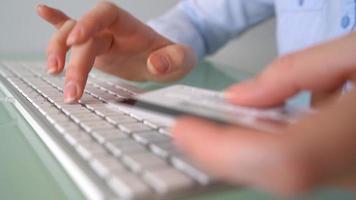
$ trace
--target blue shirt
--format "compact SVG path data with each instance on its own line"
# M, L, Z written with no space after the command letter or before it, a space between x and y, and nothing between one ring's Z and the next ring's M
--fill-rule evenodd
M277 23L277 37L279 54L282 55L294 51L343 35L352 31L355 27L355 20L356 0L183 0L175 7L162 16L149 22L149 25L161 34L175 42L188 45L192 47L200 58L204 57L215 52L229 41L239 36L242 32L259 23L276 15Z
M346 34L354 30L356 26L356 0L181 0L179 4L162 16L148 23L151 27L164 36L177 43L188 45L193 48L200 59L217 51L229 41L238 37L243 32L249 28L265 20L275 16L277 23L277 32L278 50L280 55L299 50ZM310 101L310 97L309 93L303 93L289 103L302 105L303 106L308 105Z

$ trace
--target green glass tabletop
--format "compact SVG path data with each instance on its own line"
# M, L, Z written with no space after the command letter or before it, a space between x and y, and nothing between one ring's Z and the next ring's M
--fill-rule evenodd
M41 141L34 131L16 109L13 104L13 99L9 98L4 92L0 90L0 199L33 199L37 200L46 199L84 199L81 193L46 147ZM181 83L201 87L217 90L221 90L233 83L253 75L227 66L215 65L206 62L197 67L193 72L182 80L175 83ZM200 196L189 198L190 200L253 199L278 199L270 195L247 188L236 188L229 191L211 193L207 193ZM356 195L342 191L324 188L323 190L314 192L313 194L302 199L355 199ZM163 84L149 83L138 84L138 86L148 89L152 89L164 86Z

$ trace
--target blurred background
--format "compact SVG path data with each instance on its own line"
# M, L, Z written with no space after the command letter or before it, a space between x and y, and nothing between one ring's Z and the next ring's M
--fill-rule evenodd
M42 3L59 8L64 11L70 16L74 18L78 18L100 1L98 0L5 0L0 0L0 56L5 57L12 55L44 55L46 44L51 35L55 30L39 18L36 14L35 9L37 4ZM240 38L232 42L215 55L207 58L213 62L238 68L250 72L255 72L259 70L271 61L276 56L275 35L275 20L269 20L263 24L247 32ZM168 9L174 6L180 0L111 0L119 6L127 10L140 19L144 21L154 18L162 14Z

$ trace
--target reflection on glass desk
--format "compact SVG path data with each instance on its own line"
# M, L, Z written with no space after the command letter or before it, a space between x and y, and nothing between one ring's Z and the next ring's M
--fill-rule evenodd
M85 199L67 175L37 136L34 131L25 121L12 104L12 100L6 97L7 96L0 90L0 161L1 165L0 170L0 199ZM253 75L230 67L225 67L208 63L202 63L189 75L182 80L177 82L189 85L217 90L221 90L234 83L242 80ZM235 188L237 189L221 193L209 193L189 199L200 200L237 199L278 199L269 195L246 188ZM304 199L355 199L355 195L341 191L324 189ZM139 86L146 89L153 89L165 86L164 84L148 83L138 83ZM100 76L105 76L101 73L95 72Z

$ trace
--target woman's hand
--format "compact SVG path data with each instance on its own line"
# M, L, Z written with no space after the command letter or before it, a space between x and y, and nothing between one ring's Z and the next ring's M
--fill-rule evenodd
M202 167L214 175L232 183L247 185L278 194L283 195L294 195L321 186L330 185L347 186L355 188L356 184L356 91L354 89L343 96L337 96L319 108L319 113L307 116L297 123L281 129L275 134L241 128L240 127L215 124L204 120L192 118L185 118L178 120L172 131L177 145ZM233 103L248 106L266 107L280 104L303 89L315 92L326 92L335 91L348 81L355 81L356 75L356 32L337 40L282 57L274 62L261 74L254 79L231 87L226 92L228 100Z
M66 102L72 102L78 100L81 96L85 87L88 74L93 66L106 72L116 75L125 79L137 81L155 81L162 82L175 80L180 78L190 71L192 67L196 65L196 57L190 47L175 44L157 33L149 27L125 11L119 8L112 3L102 2L97 5L89 12L77 21L71 19L60 11L44 5L39 5L37 11L40 16L58 29L49 42L47 52L47 59L48 71L53 74L59 73L63 70L67 51L71 48L71 58L67 66L64 93Z

